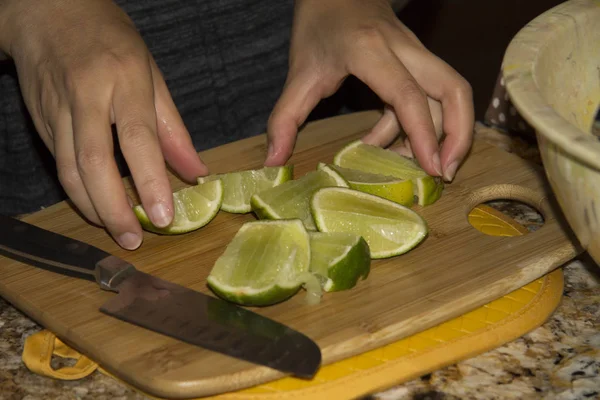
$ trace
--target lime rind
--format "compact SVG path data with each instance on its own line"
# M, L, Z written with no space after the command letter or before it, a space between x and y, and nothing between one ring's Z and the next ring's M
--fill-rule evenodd
M407 207L381 197L347 188L324 188L317 191L311 199L311 211L318 230L322 232L349 232L362 236L366 241L369 247L372 259L387 258L403 254L411 250L424 240L428 233L428 227L426 222L419 214Z
M199 184L181 189L173 193L174 215L172 223L165 227L156 227L151 221L141 204L133 207L133 211L144 230L158 234L169 235L184 234L201 228L208 224L217 214L221 207L223 196L223 182L219 179L202 184Z
M304 283L304 274L309 271L311 253L309 235L301 220L253 221L243 224L225 250L215 263L207 280L209 287L220 297L232 302L247 306L266 306L286 300L298 292Z
M349 187L348 183L339 174L329 167L324 167L323 169L309 172L303 176L297 179L285 182L277 186L260 192L253 195L250 200L251 208L258 219L267 219L271 220L288 219L300 219L304 224L307 229L313 231L317 230L310 211L310 199L316 190L325 187Z
M292 179L293 177L293 165L284 165L286 166L269 167L218 174L209 175L197 179L198 183L202 183L218 179L223 180L224 190L224 195L221 210L231 213L238 213L242 214L252 212L250 201L252 195L259 192L279 185Z
M311 254L311 272L320 278L323 290L327 292L332 292L350 289L357 285L357 281L366 279L370 272L371 259L368 244L362 237L355 234L343 232L310 232Z

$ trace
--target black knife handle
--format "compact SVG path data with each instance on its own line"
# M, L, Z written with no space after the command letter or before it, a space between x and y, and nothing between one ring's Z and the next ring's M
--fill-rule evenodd
M54 272L73 277L96 281L103 289L114 290L120 281L136 269L129 264L95 247L82 242L38 227L11 217L0 215L0 254L19 261Z

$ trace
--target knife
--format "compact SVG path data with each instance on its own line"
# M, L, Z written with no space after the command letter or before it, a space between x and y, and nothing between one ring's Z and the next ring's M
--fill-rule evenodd
M138 270L128 262L93 246L16 219L0 215L0 255L41 268L72 277L95 281L102 289L118 293L100 307L100 311L113 317L200 347L259 365L266 366L285 373L308 379L312 378L321 365L321 352L316 343L303 334L273 320L231 303L161 279Z

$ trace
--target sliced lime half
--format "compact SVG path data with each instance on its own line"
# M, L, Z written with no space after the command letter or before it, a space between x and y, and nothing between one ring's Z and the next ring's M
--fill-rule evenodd
M349 184L350 188L382 197L408 207L414 205L414 182L410 179L404 179L347 168L334 165L328 165L341 175ZM322 168L326 164L320 163L318 168Z
M239 171L221 174L216 174L198 178L198 183L203 183L218 179L222 180L223 184L224 195L221 210L232 213L246 213L251 212L250 198L256 193L279 185L292 179L293 177L293 166L288 165L284 166L270 167L265 167L261 169Z
M170 225L162 228L154 226L150 220L142 205L137 205L132 208L140 223L142 228L148 231L160 234L170 235L187 233L198 229L208 224L217 214L220 208L223 197L223 185L221 180L215 180L213 181L184 188L173 193L174 212L174 216Z
M348 184L339 174L329 167L326 166L319 170L309 172L298 179L288 181L275 187L263 191L256 194L251 197L251 203L252 209L259 219L300 219L304 224L307 229L315 231L316 227L312 218L310 210L310 199L316 190L326 187L348 187Z
M443 182L441 178L428 175L416 162L393 151L376 146L363 143L361 140L356 140L343 147L334 157L334 164L341 167L358 170L370 173L395 177L404 180L413 180L413 193L418 199L418 204L424 206L432 204L438 200L441 196L444 188Z
M310 263L310 241L309 236L301 221L297 220L253 221L244 223L214 265L207 279L208 286L220 297L238 304L248 306L265 306L283 301L294 295L302 286L306 279Z
M403 254L417 246L427 236L428 228L425 221L421 216L411 209L381 197L347 188L324 188L317 191L311 201L312 214L319 231L326 232L347 232L362 236L366 241L371 251L371 258L386 258Z

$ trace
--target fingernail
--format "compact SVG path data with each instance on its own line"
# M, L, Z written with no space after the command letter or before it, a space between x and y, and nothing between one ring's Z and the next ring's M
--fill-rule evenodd
M270 159L273 155L274 151L274 147L272 142L271 142L268 144L267 159Z
M458 162L454 161L447 166L445 170L444 176L444 180L448 182L452 181L455 175L458 166Z
M267 156L264 162L265 167L266 166L275 166L276 164L273 159L277 156L273 143L271 141L268 146Z
M157 203L151 207L151 211L152 217L152 221L154 225L161 228L165 227L171 223L171 216L169 215L169 211L165 204L161 203Z
M438 176L442 176L443 173L442 172L441 164L439 152L436 152L433 156L433 166Z
M140 246L141 242L141 237L134 233L128 232L123 234L122 234L118 239L119 244L124 248L130 250L134 250Z

